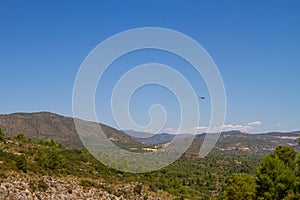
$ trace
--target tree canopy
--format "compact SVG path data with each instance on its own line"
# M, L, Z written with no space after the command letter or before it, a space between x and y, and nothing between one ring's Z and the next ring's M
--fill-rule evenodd
M286 146L278 146L274 152L264 157L261 163L258 167L256 171L256 176L255 178L250 175L246 174L235 174L228 179L222 193L220 195L220 199L248 199L271 200L280 200L284 199L287 200L300 199L300 153L297 154L294 149Z
M255 180L251 175L247 174L235 174L229 178L226 182L228 184L225 189L223 193L220 195L220 199L231 200L235 200L237 199L241 200L256 199L257 191L257 187L258 187Z

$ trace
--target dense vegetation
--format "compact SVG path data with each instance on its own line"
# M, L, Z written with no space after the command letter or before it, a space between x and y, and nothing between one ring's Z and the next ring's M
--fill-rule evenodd
M278 146L274 152L264 157L261 163L257 168L255 177L247 174L235 174L226 180L227 184L224 188L224 191L220 194L220 199L248 199L271 200L279 200L283 199L288 200L296 200L300 199L300 153L296 153L294 149L284 146Z
M262 160L261 156L246 154L236 154L213 152L203 159L198 159L197 155L190 152L185 154L177 161L167 167L151 173L137 174L126 173L109 168L105 166L97 160L85 149L70 149L59 144L52 140L46 140L34 141L21 133L15 137L8 137L0 131L0 179L5 177L8 171L13 171L30 175L32 174L41 176L46 175L59 177L70 176L76 177L80 179L80 184L84 187L105 187L98 184L96 180L100 180L110 183L122 183L127 184L136 183L133 192L138 196L145 191L164 191L179 199L215 199L219 197L221 199L281 199L284 197L288 199L299 199L299 156L293 149L286 147L278 147L275 152L267 156ZM33 184L32 189L40 188L40 190L47 190L47 185L42 181ZM111 193L124 193L127 191L114 191L109 187L104 189Z

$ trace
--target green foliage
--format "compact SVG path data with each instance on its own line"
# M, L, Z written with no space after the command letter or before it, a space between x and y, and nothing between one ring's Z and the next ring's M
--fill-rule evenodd
M16 137L17 140L23 142L26 140L26 135L25 137L24 133L19 133Z
M49 146L55 147L58 146L58 145L54 139L51 139L49 143Z
M0 141L4 141L6 137L5 136L0 127Z
M62 147L61 144L57 144L55 140L53 139L49 139L51 140L40 140L38 143L42 145L53 147Z
M286 146L278 146L275 151L274 154L276 156L281 160L289 167L294 168L294 164L295 164L294 162L297 154L294 149L291 148Z
M85 180L81 180L80 182L80 185L84 187L85 188L93 187L97 188L98 187L97 183L94 182L94 181L83 179Z
M294 149L284 146L278 146L274 152L264 157L261 163L257 168L256 173L256 181L252 176L248 175L234 175L230 178L227 181L223 191L218 198L222 199L247 199L270 200L279 200L286 199L284 200L300 199L300 170L299 172L300 164L300 153L297 154Z
M45 192L48 188L49 187L47 183L46 184L43 180L39 180L38 183L37 187L38 187L39 190Z
M156 192L158 189L156 185L152 183L150 183L149 187L150 191Z
M37 189L36 182L34 180L30 180L29 185L30 190L33 192L35 192Z
M257 185L255 180L251 175L247 174L234 174L234 175L230 177L227 181L227 185L224 190L221 194L219 198L221 199L232 200L238 200L236 199L243 200L256 199L258 185Z
M24 172L27 172L28 166L27 160L24 154L21 155L16 158L16 165L18 169Z
M162 190L180 199L210 199L222 189L221 185L230 175L244 171L254 174L256 165L260 161L260 157L244 156L212 153L203 159L198 159L196 155L189 154L182 156L179 160L160 170L149 173L138 174L134 174L117 171L105 166L91 155L86 149L69 149L58 144L53 140L35 142L29 138L24 140L22 136L8 139L13 142L5 143L0 143L0 174L7 174L7 171L27 172L27 176L34 174L40 177L44 175L57 176L63 176L70 175L78 178L81 186L88 187L103 188L110 193L114 193L114 189L98 183L99 179L104 180L109 183L137 183L132 192L138 195L148 191L157 192ZM29 183L31 191L42 190L47 190L47 186L41 182L33 180ZM123 190L115 193L121 195L125 194ZM22 145L15 145L18 140ZM243 164L236 164L237 161Z
M258 183L260 187L259 191L259 195L265 199L272 199L274 200L288 198L288 196L299 195L300 190L299 185L300 187L300 178L298 174L297 176L296 169L297 165L296 160L296 153L293 148L282 146L278 146L274 152L264 158L260 166L258 167L257 172Z
M135 186L133 190L134 192L135 193L139 195L143 194L142 193L142 188L143 188L142 184L139 184Z
M40 166L44 169L49 171L62 170L65 163L64 160L64 158L59 150L55 148L51 148L50 150L38 149L38 155L36 158L36 160Z
M27 142L33 144L31 143L35 143L33 139L32 138L28 138Z

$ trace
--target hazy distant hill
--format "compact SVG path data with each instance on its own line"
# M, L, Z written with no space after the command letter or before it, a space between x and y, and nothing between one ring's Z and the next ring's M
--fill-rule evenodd
M121 131L128 135L134 138L148 138L154 136L155 134L147 132L144 132L132 130L123 130Z
M173 140L175 136L176 135L165 133L160 133L162 134L157 134L153 135L150 137L144 138L134 137L135 140L146 144L155 145L153 144L167 143Z
M286 133L275 132L269 133L253 134L245 133L238 131L230 131L228 132L223 132L220 136L216 145L214 149L216 151L227 153L242 153L240 152L255 154L266 154L270 152L275 150L275 148L279 145L289 146L294 148L298 151L300 151L300 146L298 143L300 133L299 131ZM198 152L199 148L202 144L205 136L205 134L198 134L195 138L192 144L189 149L189 151L194 152Z
M300 146L298 143L300 133L299 131L286 133L276 132L267 133L255 134L244 133L239 131L234 130L232 131L222 132L214 149L214 151L218 151L228 153L243 152L247 153L262 154L266 154L274 150L279 145L283 145L292 147L300 151ZM175 135L166 133L152 135L147 138L142 138L134 137L134 139L143 143L153 145L158 144L169 143L174 139ZM202 144L206 134L204 133L196 135L194 140L188 150L190 152L198 152Z
M57 114L46 112L38 112L36 113L17 113L0 115L0 128L9 136L14 136L20 133L24 133L26 136L36 140L45 140L53 138L55 140L67 146L72 147L82 147L82 144L75 128L73 118L69 117L62 116ZM115 142L121 141L119 142L125 143L136 144L137 142L127 135L122 132L108 126L100 124L105 133L109 139Z

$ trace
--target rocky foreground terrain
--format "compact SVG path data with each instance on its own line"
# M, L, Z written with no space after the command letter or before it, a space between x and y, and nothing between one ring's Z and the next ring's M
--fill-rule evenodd
M45 176L39 177L25 174L22 175L18 173L11 172L7 177L1 178L0 187L0 199L3 200L53 200L69 200L73 199L80 200L95 199L112 200L116 200L129 199L136 200L140 199L157 200L162 199L158 196L162 196L162 191L155 192L145 191L146 192L141 191L138 195L134 189L137 183L127 184L121 185L112 185L99 181L97 186L84 186L80 185L80 181L75 177L59 177L54 178L49 176ZM168 195L164 195L164 199L175 199Z

